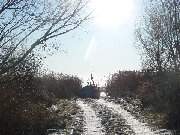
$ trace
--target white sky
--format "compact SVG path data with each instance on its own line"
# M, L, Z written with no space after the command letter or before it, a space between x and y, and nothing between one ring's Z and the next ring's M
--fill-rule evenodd
M90 78L90 74L93 73L94 78L99 85L104 85L103 84L109 74L113 73L119 70L136 70L140 69L140 58L134 44L135 40L134 32L136 20L140 13L141 9L141 0L93 0L91 7L95 9L94 14L93 13L94 19L90 22L85 24L80 28L62 37L59 37L59 40L62 44L62 49L66 52L61 52L47 58L46 63L48 68L53 71L76 75L83 79L86 82Z

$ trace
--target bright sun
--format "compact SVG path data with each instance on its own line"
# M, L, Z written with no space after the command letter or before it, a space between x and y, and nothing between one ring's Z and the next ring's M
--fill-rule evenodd
M100 26L116 26L129 20L133 13L134 4L133 1L135 0L92 0L92 6L95 11L94 10L95 23Z

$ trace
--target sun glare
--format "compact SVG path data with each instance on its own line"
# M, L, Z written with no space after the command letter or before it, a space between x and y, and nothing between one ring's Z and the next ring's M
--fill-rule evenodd
M115 26L120 25L120 24L125 22L129 20L133 13L134 3L133 5L133 0L92 0L92 7L94 10L94 15L95 23L100 26Z

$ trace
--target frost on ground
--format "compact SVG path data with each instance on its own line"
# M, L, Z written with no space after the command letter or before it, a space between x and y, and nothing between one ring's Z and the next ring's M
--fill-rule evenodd
M84 134L87 135L103 135L104 133L102 132L102 128L100 119L96 116L95 111L88 105L90 104L87 104L83 101L82 100L78 100L77 103L81 108L84 113L85 127L84 126L85 131Z
M92 101L92 106L96 113L99 118L101 118L101 123L103 126L105 130L105 135L135 135L133 131L130 127L130 126L126 124L126 121L119 115L112 112L114 111L112 111L105 106L103 105L96 104L96 102Z
M84 126L83 130L83 134L86 135L136 135L171 135L171 133L170 133L166 130L155 129L148 125L144 122L142 122L136 117L132 115L130 111L128 111L120 104L115 104L117 103L107 101L103 99L96 100L92 99L80 100L80 98L77 102L77 103L81 109L84 123L82 126Z
M103 105L110 109L112 111L118 114L123 118L126 120L127 125L129 125L132 129L136 135L168 135L171 133L163 132L165 133L161 133L158 131L152 131L151 128L146 125L146 123L142 123L139 121L127 111L125 110L119 105L112 102L108 102L102 99L101 99L97 101L97 104Z

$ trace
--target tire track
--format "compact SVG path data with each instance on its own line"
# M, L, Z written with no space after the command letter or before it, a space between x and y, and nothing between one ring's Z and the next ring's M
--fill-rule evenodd
M123 109L120 105L110 102L108 102L102 99L100 99L96 101L97 104L106 106L108 109L115 113L120 115L122 118L126 120L126 124L129 125L136 135L171 135L170 133L166 132L161 134L161 133L158 132L160 131L151 131L153 130L149 127L148 127L146 123L142 123L139 121L127 111Z
M102 128L100 119L96 116L95 112L90 106L90 105L81 100L78 100L77 103L80 107L84 113L83 114L85 122L84 133L84 135L104 135L103 131L102 133Z
M132 129L131 129L129 125L127 125L125 120L123 119L122 118L122 117L117 114L113 113L110 109L103 105L100 105L95 102L92 99L92 107L95 111L97 115L101 120L101 124L102 124L105 130L105 135L135 135L135 134Z

